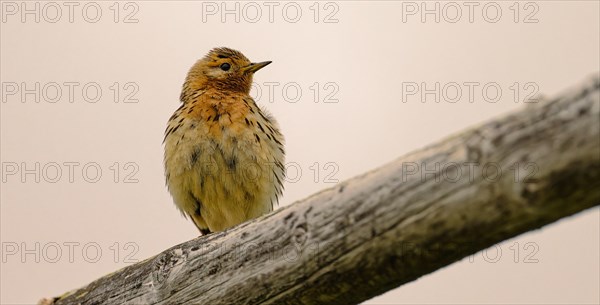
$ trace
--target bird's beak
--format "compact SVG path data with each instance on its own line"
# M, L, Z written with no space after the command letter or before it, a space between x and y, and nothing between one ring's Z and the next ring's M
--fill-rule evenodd
M273 61L263 61L265 62L256 63L252 63L249 65L243 68L244 72L248 72L253 73L257 71L270 64Z

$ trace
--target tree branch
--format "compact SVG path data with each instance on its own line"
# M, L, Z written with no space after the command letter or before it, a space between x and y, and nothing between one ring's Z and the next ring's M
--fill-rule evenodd
M364 301L436 270L497 243L600 204L600 78L596 76L578 87L554 99L528 105L520 110L445 139L381 167L269 214L226 231L195 239L171 248L156 256L103 277L82 288L45 302L59 304L237 304L247 303L286 304L318 303L345 304Z

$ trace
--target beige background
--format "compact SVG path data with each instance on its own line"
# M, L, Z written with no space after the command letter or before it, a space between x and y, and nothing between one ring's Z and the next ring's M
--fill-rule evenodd
M202 3L154 1L123 3L95 2L103 12L96 24L85 20L95 16L92 6L83 14L83 2L78 2L70 23L68 6L56 1L62 15L56 18L56 7L39 2L40 22L32 15L6 15L12 4L2 1L0 75L3 86L1 109L1 157L2 161L1 220L2 259L0 288L2 304L30 304L45 296L53 296L82 285L98 277L197 236L196 228L178 214L164 185L161 143L166 120L178 106L179 89L190 65L214 46L229 46L243 51L252 61L273 60L273 64L258 73L255 80L262 92L258 101L277 117L287 140L288 161L303 172L287 183L281 205L286 205L332 185L335 179L344 180L466 127L523 106L522 99L516 104L510 84L533 82L544 95L552 95L599 71L599 5L597 1L552 1L524 3L494 2L503 11L499 21L493 24L482 17L494 18L493 10L482 13L483 2L476 2L472 23L463 1L446 6L438 24L430 14L423 23L419 15L407 16L404 23L402 1L319 3L319 22L314 22L315 2L295 2L303 12L297 24L283 18L283 2L276 2L272 23L263 2L241 3L239 23L230 14L223 23L218 15L204 16ZM600 212L597 208L504 243L367 302L415 304L496 303L599 304ZM423 104L416 95L401 103L404 82L435 84L474 82L498 84L504 92L497 103L485 102L479 90L472 104L464 96L458 103L434 102L430 95ZM24 82L29 89L37 82L47 89L37 104L32 96L10 95L10 84ZM96 83L103 91L96 104L84 100L95 97L93 86L84 97L80 89L87 83ZM53 82L60 85L62 97L54 103L44 100L55 96ZM22 162L30 170L39 162L40 170L21 178ZM65 82L77 82L71 104ZM323 103L324 96L336 90L337 103ZM269 103L267 82L279 82ZM463 9L459 22L449 22L455 15L454 4ZM136 103L123 103L125 95L135 90ZM320 84L318 104L311 88L316 81ZM118 104L110 86L120 83ZM70 180L68 162L79 162ZM293 102L296 84L303 91L297 102ZM260 21L252 23L258 5L261 9ZM134 19L138 23L122 23L128 13ZM337 23L322 22L330 12ZM94 184L95 170L98 166L103 173ZM294 7L288 7L286 18L294 18ZM524 23L525 18L537 19L538 23ZM517 6L520 14L514 21Z

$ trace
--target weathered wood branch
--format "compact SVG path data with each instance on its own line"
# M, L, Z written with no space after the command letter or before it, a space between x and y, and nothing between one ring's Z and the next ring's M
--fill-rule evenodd
M271 304L358 303L418 278L499 242L600 204L600 77L596 77L557 98L529 105L518 111L465 131L403 157L382 167L349 180L275 212L227 231L188 241L147 260L115 272L53 300L57 304L231 304L260 303Z

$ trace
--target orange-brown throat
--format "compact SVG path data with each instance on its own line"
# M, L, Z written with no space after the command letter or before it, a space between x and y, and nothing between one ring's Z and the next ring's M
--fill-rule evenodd
M208 91L217 91L225 94L230 93L240 93L248 95L251 89L252 81L252 74L248 73L241 77L231 78L224 80L209 80L204 77L198 77L190 72L184 83L180 99L185 102L198 96L203 92Z

